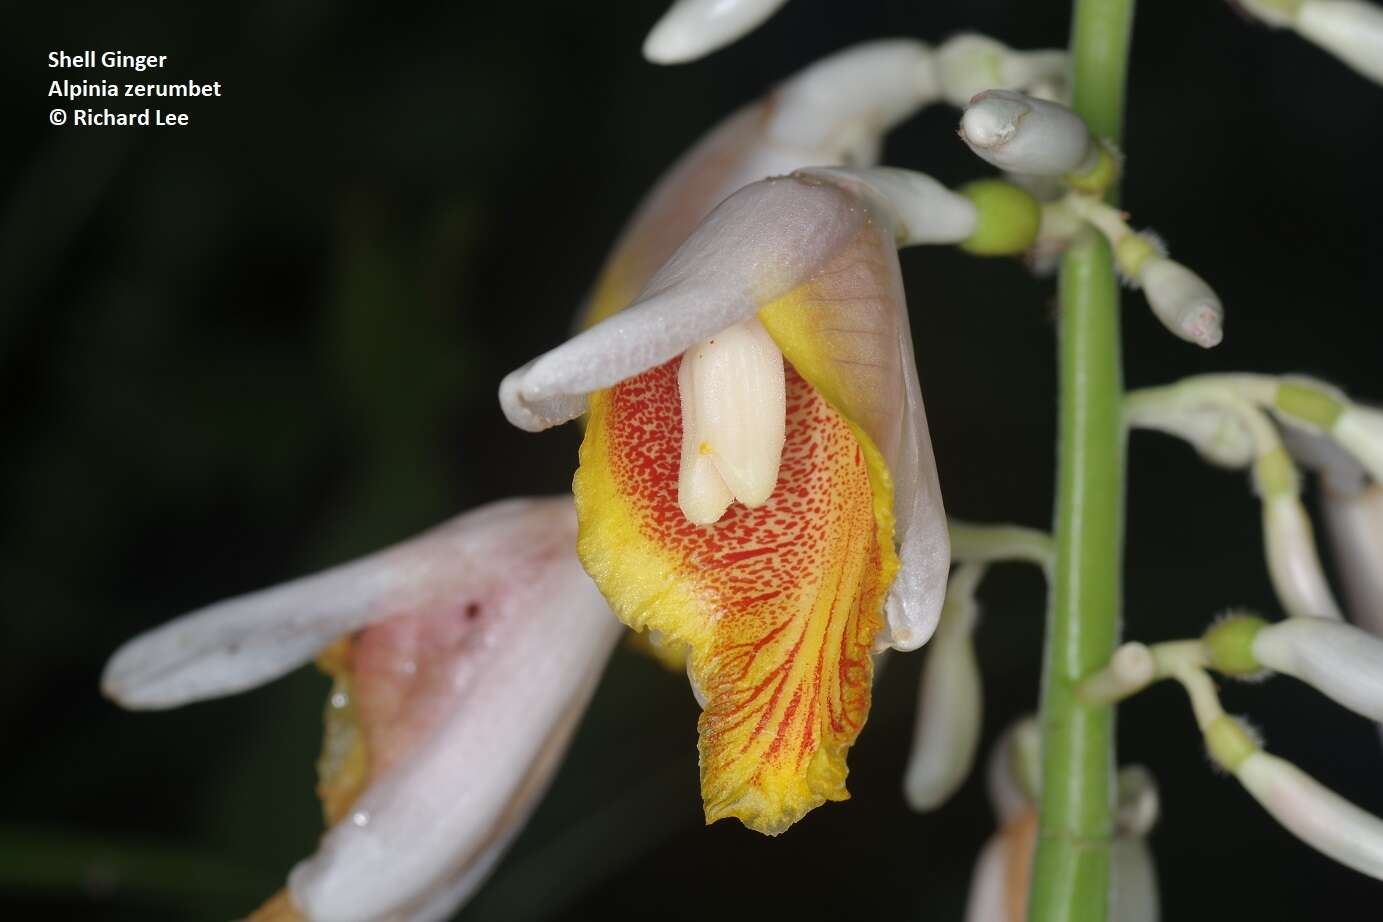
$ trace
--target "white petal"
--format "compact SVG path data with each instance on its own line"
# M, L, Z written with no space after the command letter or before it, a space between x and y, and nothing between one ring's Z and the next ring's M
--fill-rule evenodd
M1006 729L992 749L986 768L986 787L990 802L1000 826L1004 826L1034 807L1038 793L1040 766L1040 731L1036 719L1030 716L1013 723Z
M937 633L928 648L920 681L912 746L904 781L904 792L911 807L919 812L937 808L962 785L974 762L980 734L983 703L981 683L971 634L978 611L973 599L948 596Z
M634 304L507 376L499 389L501 404L511 423L535 431L580 414L586 393L608 387L665 362L744 319L815 272L855 234L865 212L837 187L786 178L757 182L737 192L715 209L652 279Z
M643 45L643 54L651 62L662 64L682 63L698 59L743 37L771 16L787 0L677 0L650 32Z
M1319 617L1340 620L1342 616L1331 592L1318 557L1309 519L1299 498L1293 493L1281 493L1267 497L1263 509L1265 547L1270 577L1279 600L1288 614L1294 617Z
M1343 446L1352 453L1367 470L1374 481L1383 483L1383 411L1370 407L1351 405L1342 412L1329 433Z
M1352 496L1323 491L1326 522L1337 566L1344 583L1350 614L1353 620L1375 635L1383 636L1383 485L1373 484L1363 492Z
M924 244L953 244L962 242L973 234L978 220L977 209L969 199L949 189L931 177L914 171L885 167L853 168L830 168L818 167L800 170L794 175L820 178L838 185L870 203L875 214L888 217L891 222L894 239L901 246Z
M1300 839L1338 862L1377 879L1383 879L1383 822L1340 797L1288 762L1260 750L1248 756L1235 771L1237 778L1274 818Z
M1301 7L1296 17L1295 28L1299 34L1332 53L1364 76L1378 83L1383 83L1383 9L1375 4L1348 0L1308 0Z
M1093 163L1092 158L1098 154L1083 120L1067 107L1009 90L990 89L971 99L963 114L960 126L961 136L974 153L994 166L1015 172L1039 175L1061 175L1079 170Z
M455 708L435 736L370 787L355 804L350 816L327 833L317 854L294 869L289 881L295 900L315 922L368 922L406 909L434 895L453 897L477 862L490 860L496 839L511 835L546 788L621 628L573 555L554 562L543 575L511 599L511 610L498 614L499 627L483 658L479 658L456 694Z
M1112 870L1112 922L1159 922L1160 906L1155 865L1150 848L1142 838L1120 836L1113 841L1111 854Z
M936 49L937 75L943 97L952 105L962 108L974 96L986 90L998 88L1029 91L1038 86L1067 81L1068 57L1064 51L1050 50L1026 52L1013 50L989 37L972 33L964 33L950 38Z
M769 114L768 133L775 142L803 149L835 149L843 154L842 141L852 131L858 136L876 139L926 105L936 100L938 94L932 51L923 43L907 39L888 39L859 44L823 59L783 83L774 95L774 104ZM842 161L836 158L814 160L816 165L831 165Z
M1294 618L1266 626L1257 632L1253 642L1253 655L1265 666L1275 671L1293 676L1309 684L1339 703L1362 715L1383 722L1383 640L1349 624L1316 618Z
M217 603L179 618L125 643L112 657L101 680L104 693L127 708L165 708L245 690L275 679L309 660L338 637L376 621L426 604L430 598L469 583L479 591L496 577L496 569L572 546L576 525L570 499L511 500L476 509L400 545L306 578Z
M1318 474L1327 497L1353 497L1364 490L1368 480L1367 473L1354 456L1344 449L1331 437L1293 425L1282 426L1283 443L1295 461Z
M967 904L965 922L1010 922L1007 904L1007 856L1002 836L996 835L989 839L980 854L973 871Z

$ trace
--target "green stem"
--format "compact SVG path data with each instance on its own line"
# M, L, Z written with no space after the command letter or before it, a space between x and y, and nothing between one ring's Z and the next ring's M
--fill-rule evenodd
M1105 922L1109 913L1110 843L1113 829L1114 767L1113 707L1081 705L1074 694L1077 681L1107 663L1118 640L1124 473L1118 283L1109 246L1101 234L1087 230L1065 254L1060 278L1060 407L1056 525L1057 556L1053 579L1042 689L1042 790L1038 841L1029 906L1029 922ZM1075 0L1073 30L1073 105L1097 136L1119 143L1133 0Z

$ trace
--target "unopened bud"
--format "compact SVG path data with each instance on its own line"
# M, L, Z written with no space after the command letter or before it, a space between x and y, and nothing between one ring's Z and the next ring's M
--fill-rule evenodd
M971 99L961 120L960 134L973 152L992 165L1012 172L1056 176L1088 170L1096 165L1099 151L1082 119L1065 106L1006 90L987 90Z
M1330 435L1354 456L1365 468L1375 482L1383 483L1383 412L1375 408L1352 404L1344 408L1330 430Z
M1336 564L1344 585L1349 614L1354 621L1376 635L1383 636L1383 485L1375 483L1352 495L1325 489L1323 500L1326 521Z
M1180 338L1206 348L1214 347L1222 341L1224 310L1214 290L1194 272L1176 261L1160 256L1153 256L1143 261L1138 276L1138 280L1155 315L1169 331Z
M1305 38L1331 53L1364 76L1378 83L1383 83L1383 9L1376 5L1355 0L1306 0L1299 9L1294 24L1295 30Z
M1296 493L1285 492L1266 495L1263 500L1263 513L1265 548L1270 577L1279 599L1287 613L1294 617L1321 617L1339 620L1342 616L1331 592L1317 553L1311 525L1305 509Z

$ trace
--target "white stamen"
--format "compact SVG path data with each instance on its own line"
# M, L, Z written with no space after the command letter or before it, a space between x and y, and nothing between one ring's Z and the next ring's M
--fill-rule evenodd
M785 380L782 354L758 319L749 319L727 329L685 352L679 374L683 419L683 445L679 483L679 506L691 522L702 525L717 522L733 498L752 508L764 504L775 488L785 437Z

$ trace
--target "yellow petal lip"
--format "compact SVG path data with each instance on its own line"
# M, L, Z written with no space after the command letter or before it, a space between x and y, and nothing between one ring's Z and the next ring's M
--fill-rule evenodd
M867 718L871 675L870 646L882 623L882 602L897 565L893 554L890 483L878 452L869 440L790 367L786 370L787 434L776 490L759 508L735 505L713 526L689 523L677 505L678 456L681 439L677 379L679 359L594 395L575 485L580 531L577 553L621 620L637 630L657 630L667 641L689 647L692 681L707 700L699 722L702 787L707 822L734 816L756 831L775 835L827 800L847 799L845 755Z

